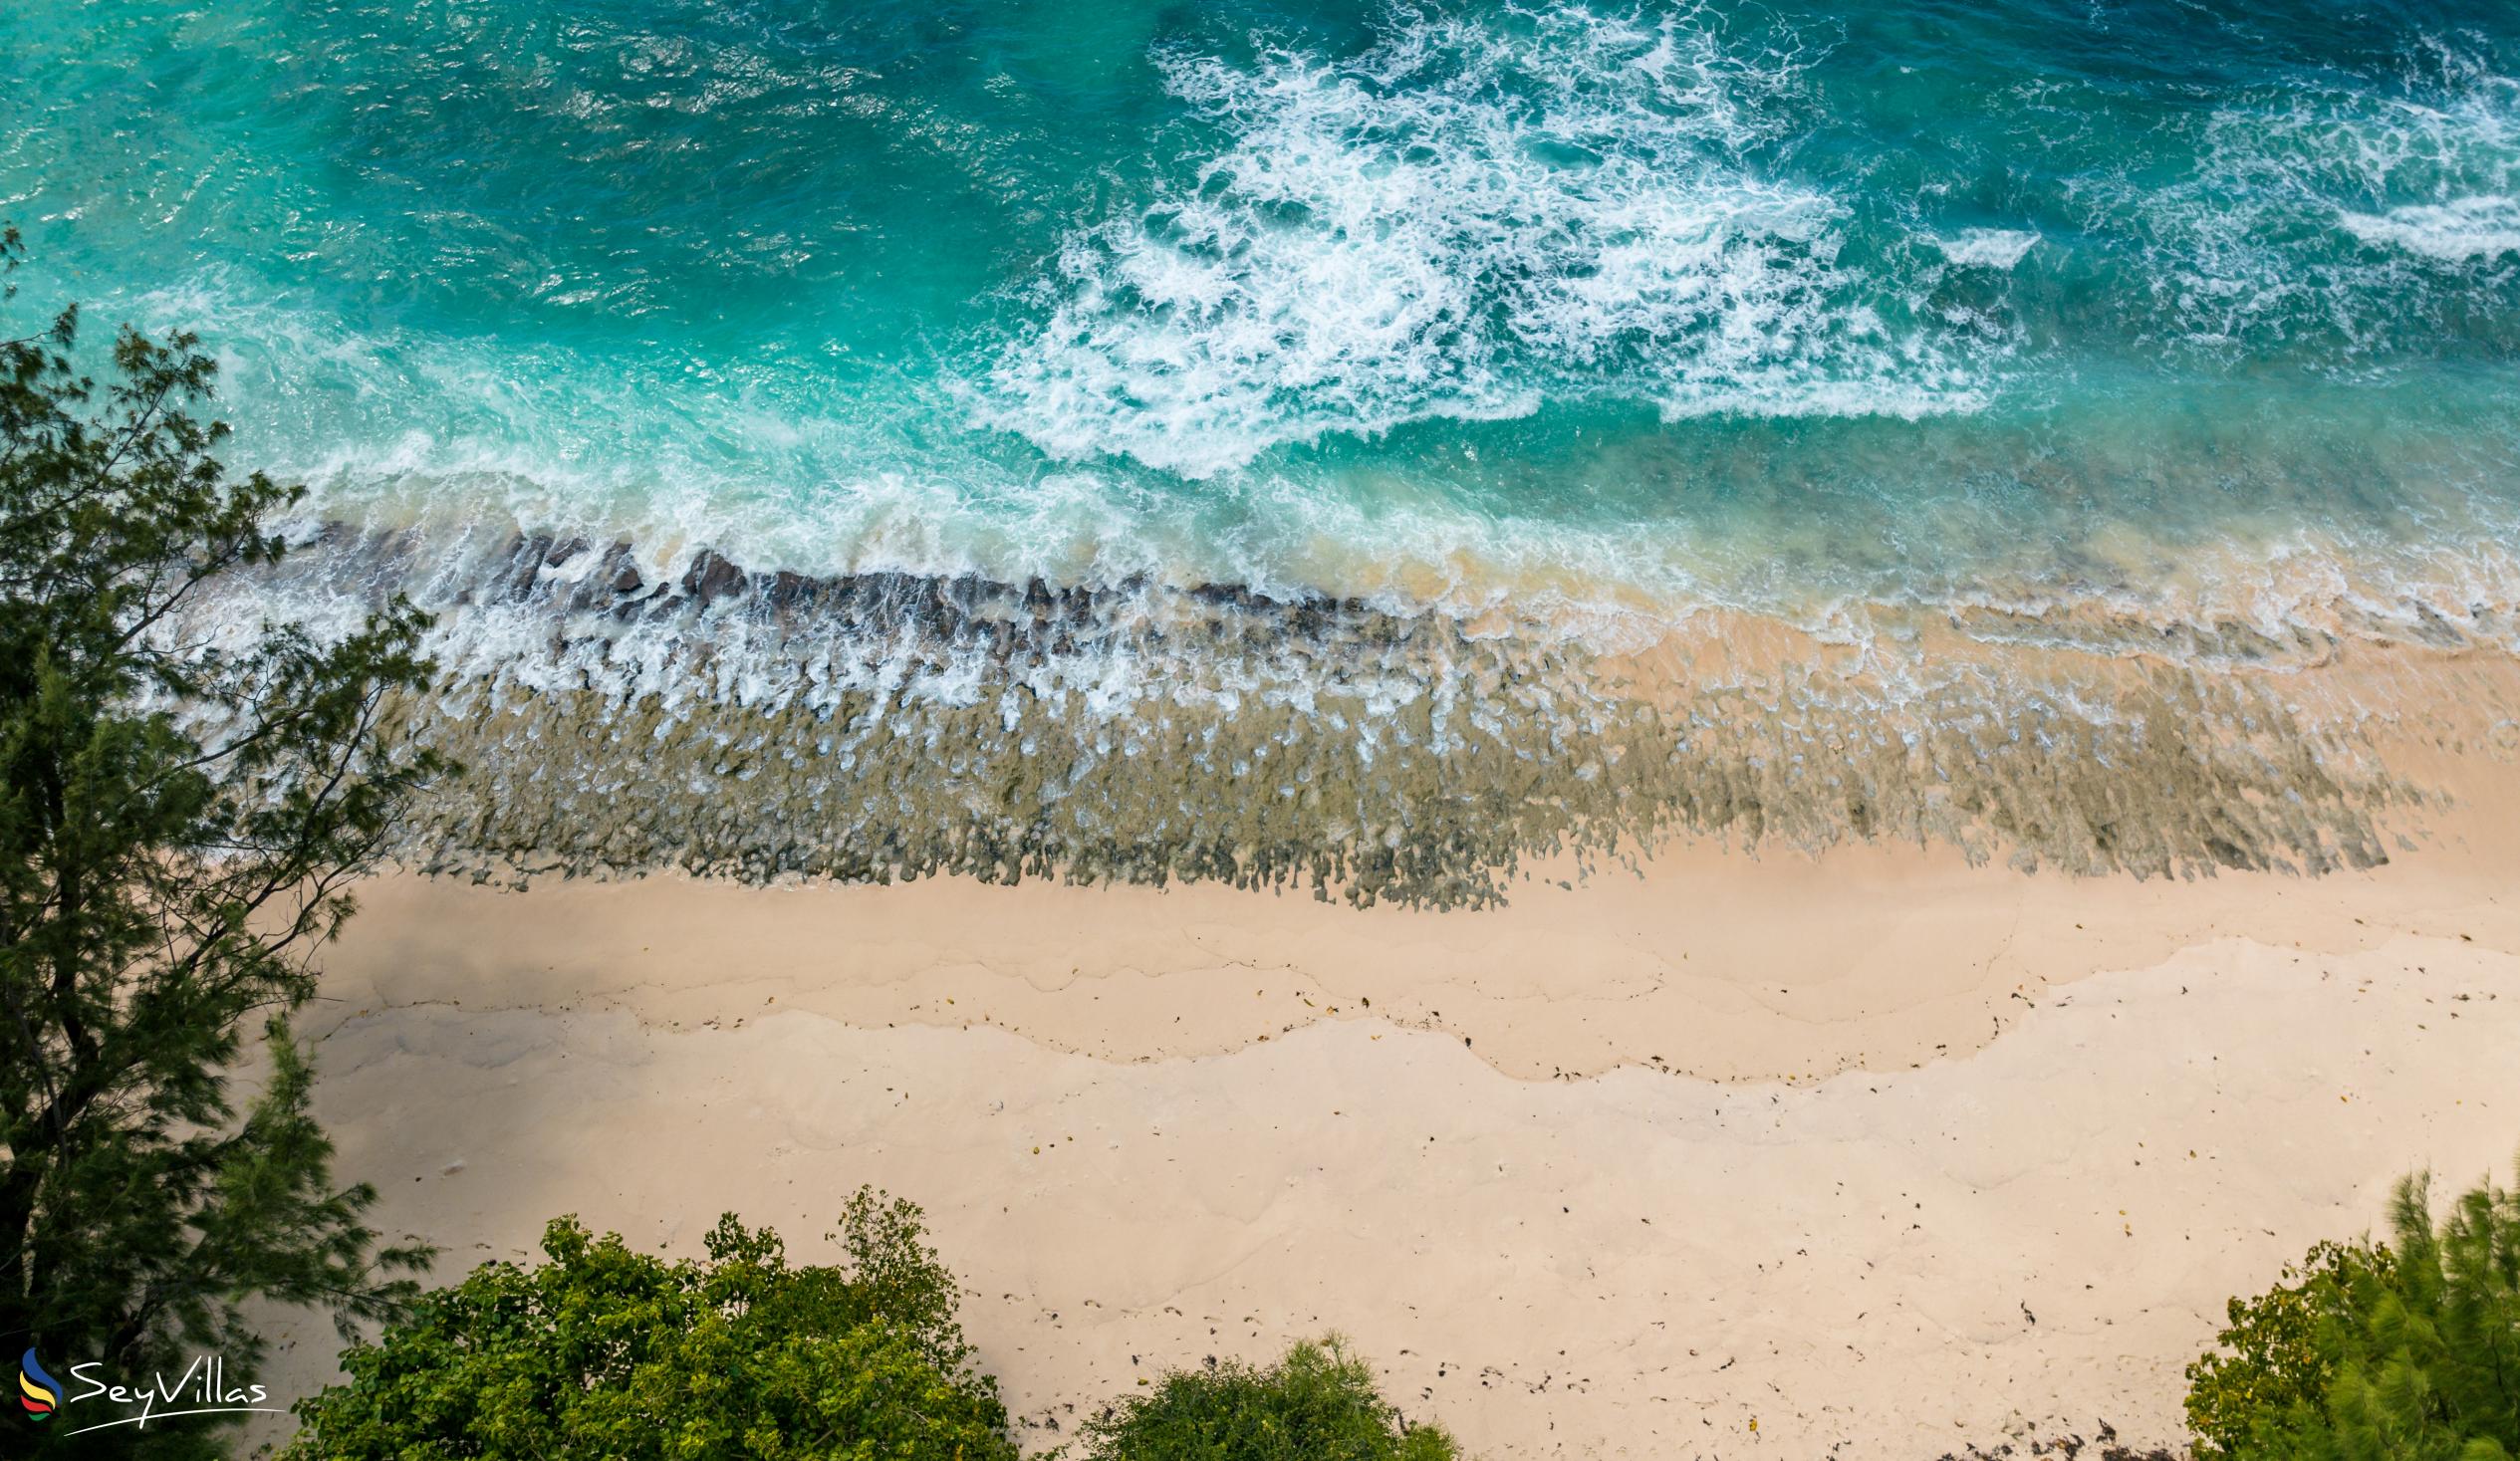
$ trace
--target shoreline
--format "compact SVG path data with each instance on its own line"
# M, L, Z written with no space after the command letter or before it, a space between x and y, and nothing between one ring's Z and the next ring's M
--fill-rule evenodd
M664 577L629 543L523 535L442 555L420 536L340 530L246 596L338 627L388 591L408 590L449 614L431 639L442 678L397 708L397 733L474 770L422 799L394 849L409 865L464 874L621 876L674 869L762 884L795 878L882 884L936 875L1305 890L1318 897L1435 909L1492 907L1533 867L1618 868L1680 839L1807 852L1883 842L1955 847L1969 859L2151 878L2237 868L2356 869L2381 865L2430 824L2446 785L2413 769L2447 755L2510 756L2520 667L2490 607L2475 607L2468 632L2418 612L2403 634L2373 616L2274 633L2236 620L2171 625L2099 608L2022 615L1982 604L1871 606L1882 616L1851 638L1744 611L1710 609L1616 649L1501 608L1474 620L1322 597L1286 600L1218 584L1081 589L881 572L828 579L747 570L703 549ZM249 621L207 606L204 633Z
M722 1209L778 1224L801 1257L860 1180L919 1201L967 1294L965 1320L1037 1452L1155 1365L1264 1354L1331 1328L1353 1336L1408 1414L1438 1416L1481 1457L1933 1455L2111 1428L2131 1446L2177 1442L2178 1368L2209 1340L2224 1297L2260 1289L2313 1242L2377 1224L2389 1182L2427 1160L2460 1181L2507 1162L2520 1122L2497 1089L2520 1042L2520 920L2507 802L2471 795L2428 849L2370 871L2138 882L1970 865L1951 850L1867 846L1814 858L1681 846L1629 874L1520 882L1506 906L1473 912L1351 907L1208 885L1162 889L933 879L892 886L745 886L679 877L539 883L523 893L398 873L371 882L300 1028L320 1041L318 1101L346 1179L378 1183L378 1227L443 1243L436 1283L530 1247L544 1219L570 1210L640 1245L688 1249ZM320 1320L283 1316L278 1394L320 1384L334 1344Z
M1755 855L1718 842L1674 843L1638 865L1582 868L1566 856L1523 871L1501 904L1472 910L1366 906L1214 883L1078 885L1040 876L1006 884L946 875L880 884L785 879L765 886L671 872L620 878L541 878L520 889L398 871L369 880L345 941L326 953L326 1010L445 1005L620 1012L666 1030L803 1010L864 1028L995 1026L1047 1049L1125 1063L1219 1055L1323 1021L1379 1020L1466 1041L1484 1062L1515 1080L1584 1078L1632 1064L1709 1080L1806 1080L1848 1069L1896 1070L1975 1050L2061 988L2103 971L2150 967L2204 941L2235 939L2318 954L2363 954L2393 937L2451 937L2520 955L2520 768L2466 758L2460 800L2430 819L2426 844L2377 867L2317 874L2232 870L2191 878L2075 877L1972 861L1956 848L1879 843Z

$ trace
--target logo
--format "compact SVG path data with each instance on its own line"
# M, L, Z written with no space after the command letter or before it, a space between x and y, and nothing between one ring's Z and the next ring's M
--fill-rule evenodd
M261 1384L234 1385L228 1380L222 1356L197 1354L179 1376L151 1373L146 1384L113 1384L96 1376L105 1365L95 1361L69 1365L70 1377L84 1387L78 1394L68 1394L29 1347L21 1358L19 1385L21 1406L33 1422L46 1422L67 1405L102 1399L111 1407L100 1420L95 1410L82 1410L76 1419L88 1421L62 1433L66 1437L125 1426L145 1430L150 1424L183 1417L244 1413L287 1414L268 1404L269 1394Z
M43 1368L34 1349L30 1346L22 1356L20 1382L21 1404L34 1420L39 1422L48 1419L61 1402L61 1386Z

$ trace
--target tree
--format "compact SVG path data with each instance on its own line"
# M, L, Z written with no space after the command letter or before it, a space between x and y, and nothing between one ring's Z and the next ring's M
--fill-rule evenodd
M2227 1301L2227 1327L2216 1336L2218 1348L2202 1354L2185 1369L2189 1387L2184 1405L2199 1461L2224 1461L2244 1454L2261 1428L2301 1404L2321 1404L2336 1367L2319 1342L2323 1325L2350 1317L2351 1284L2368 1269L2387 1279L2394 1263L2386 1244L2320 1242L2298 1265L2287 1265L2276 1285L2261 1295Z
M1344 1341L1335 1335L1321 1342L1298 1342L1277 1364L1264 1368L1210 1358L1203 1367L1167 1372L1145 1396L1130 1396L1088 1422L1084 1432L1086 1461L1453 1461L1459 1454L1454 1440L1438 1426L1409 1424L1380 1396L1370 1366L1349 1354Z
M775 1232L747 1230L729 1213L705 1240L706 1260L671 1262L630 1251L617 1234L595 1239L571 1217L548 1225L540 1267L486 1263L456 1287L429 1293L373 1343L354 1346L342 1359L349 1379L297 1405L304 1428L280 1461L363 1461L406 1457L552 1458L556 1461L696 1461L746 1457L792 1461L1012 1461L1016 1454L993 1378L977 1373L955 1318L956 1282L923 1241L917 1207L860 1189L842 1218L845 1266L790 1268Z
M112 347L113 380L102 389L75 367L80 319L75 309L0 345L0 1354L36 1345L55 1366L96 1359L118 1376L180 1371L192 1352L220 1352L234 1377L248 1377L261 1350L239 1316L247 1298L328 1307L345 1324L385 1314L422 1249L377 1249L366 1185L334 1188L328 1140L308 1112L309 1068L286 1019L313 991L306 956L353 911L345 884L375 863L396 810L438 762L394 751L386 722L396 695L427 683L420 614L397 600L339 642L321 643L295 625L265 625L241 647L215 647L195 630L213 600L232 621L239 579L285 551L265 521L301 496L259 474L233 480L213 455L228 429L192 414L210 397L215 367L186 333L155 342L126 328ZM210 1446L198 1424L110 1435L117 1454ZM267 1078L240 1115L234 1081L248 1062L241 1036L260 1025ZM43 1444L66 1455L76 1447L55 1424ZM23 255L12 230L0 248L10 270Z
M2303 1311L2311 1319L2318 1388L2271 1387L2257 1409L2226 1408L2213 1448L2227 1457L2315 1461L2507 1461L2520 1454L2520 1195L2487 1182L2461 1195L2437 1224L2431 1214L2429 1178L2419 1174L2400 1181L2391 1207L2394 1250L2352 1244L2341 1259L2313 1270Z

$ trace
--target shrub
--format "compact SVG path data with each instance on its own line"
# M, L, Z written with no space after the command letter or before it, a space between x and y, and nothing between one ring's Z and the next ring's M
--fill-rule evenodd
M1380 1396L1370 1366L1350 1355L1343 1340L1334 1336L1319 1343L1298 1342L1277 1365L1264 1368L1211 1359L1201 1368L1168 1372L1147 1394L1129 1397L1086 1424L1084 1435L1086 1461L1453 1461L1460 1454L1452 1438L1437 1426L1408 1424Z
M1011 1461L1015 1454L993 1379L977 1373L954 1316L956 1284L922 1240L918 1208L860 1190L843 1217L846 1268L789 1268L778 1235L723 1217L706 1241L707 1260L672 1262L630 1252L617 1234L597 1239L570 1217L549 1224L541 1267L487 1263L455 1287L429 1293L374 1343L355 1346L342 1359L350 1379L298 1404L303 1431L282 1453L283 1461L429 1456L572 1458L611 1461L753 1457L793 1461Z
M2215 1429L2199 1424L2200 1451L2237 1458L2303 1458L2307 1461L2504 1461L2520 1452L2520 1196L2487 1183L2460 1196L2437 1225L2431 1216L2428 1179L2418 1174L2399 1183L2391 1209L2395 1251L2360 1244L2325 1259L2317 1249L2303 1282L2233 1309L2232 1358L2206 1357L2191 1368L2190 1418L2205 1415Z
M2353 1278L2369 1271L2385 1279L2394 1266L2387 1245L2320 1243L2297 1265L2287 1265L2277 1286L2254 1298L2231 1298L2225 1307L2229 1327L2217 1334L2218 1350L2202 1354L2185 1369L2189 1387L2184 1406L2199 1461L2218 1461L2243 1454L2254 1429L2263 1419L2288 1414L2295 1405L2321 1403L2335 1369L2318 1344L2321 1325L2348 1315L2347 1293Z

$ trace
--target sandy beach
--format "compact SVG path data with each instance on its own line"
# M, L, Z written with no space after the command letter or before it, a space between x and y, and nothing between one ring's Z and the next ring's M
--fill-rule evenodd
M737 885L675 878L543 883L524 893L402 875L370 883L306 1023L320 1039L320 1112L341 1143L339 1170L379 1185L378 1227L439 1242L441 1282L490 1257L527 1257L545 1219L562 1212L680 1253L725 1209L781 1226L807 1255L848 1192L869 1181L925 1204L939 1246L968 1286L966 1322L1038 1449L1159 1365L1274 1353L1293 1338L1344 1331L1387 1373L1389 1393L1488 1456L1916 1456L2076 1435L2178 1445L2180 1368L2210 1338L2226 1296L2260 1288L2313 1241L2369 1228L2395 1176L2422 1162L2461 1182L2504 1164L2520 1132L2509 1094L2520 1037L2520 926L2512 828L2497 797L2471 795L2414 852L2369 872L2138 882L1972 867L1948 851L1858 847L1817 859L1678 847L1635 873L1532 877L1503 909L1426 913L1205 887ZM329 1328L292 1319L275 1369L279 1394L304 1393L332 1370Z

